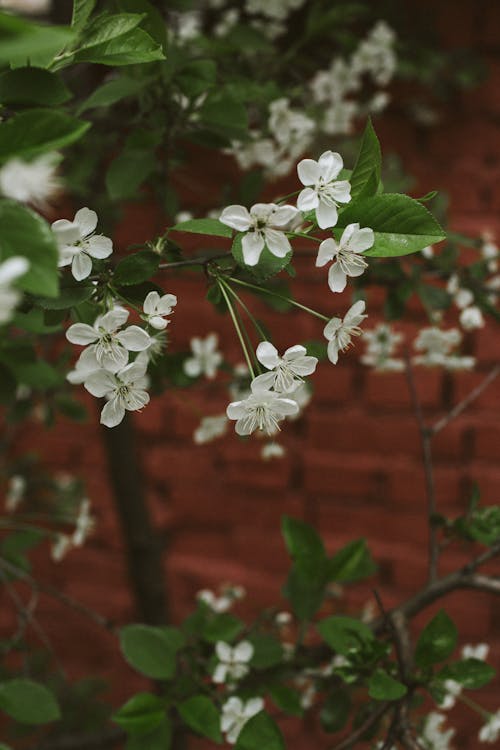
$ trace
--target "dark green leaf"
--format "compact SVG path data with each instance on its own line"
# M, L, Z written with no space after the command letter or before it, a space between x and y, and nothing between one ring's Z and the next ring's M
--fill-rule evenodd
M369 690L369 695L376 700L381 700L386 701L397 700L407 693L407 689L405 685L395 679L384 670L379 668L371 675L368 686Z
M80 106L78 110L79 115L86 110L101 107L108 107L125 98L136 95L144 89L152 79L136 78L131 78L124 76L120 76L104 83L93 92Z
M99 46L128 33L137 27L141 22L144 16L136 13L122 13L120 14L104 15L96 18L79 41L76 53L78 55L84 50Z
M160 258L157 254L147 250L143 250L135 254L125 257L118 264L115 270L113 279L115 284L119 286L130 286L142 283L148 280L153 276L157 269L159 264Z
M232 642L242 630L244 626L243 622L239 619L232 615L227 613L224 613L216 615L204 624L202 631L202 637L209 642L214 643L220 640L227 642Z
M64 286L61 285L60 292L58 296L54 298L42 297L37 298L37 302L44 310L63 310L71 308L91 298L95 290L94 284L83 282L77 283L73 283L68 279L64 279Z
M303 709L301 705L300 696L297 690L295 690L288 686L281 683L277 683L274 685L270 686L268 691L271 698L277 707L286 714L299 717L303 715Z
M172 227L170 231L176 231L207 235L221 237L231 237L233 230L229 227L216 219L206 218L208 219L194 219L179 223Z
M123 200L127 198L137 198L139 189L142 184L155 170L157 162L154 152L150 150L134 149L125 149L122 153L113 160L110 165L106 174L106 188L109 195L112 200Z
M317 625L318 630L327 644L335 651L343 655L347 655L352 649L357 650L364 644L368 644L373 641L373 634L369 627L361 621L351 617L340 615L335 615L320 621Z
M300 571L309 576L323 576L327 559L323 543L317 532L309 525L304 522L297 520L285 515L282 520L282 533L289 553Z
M71 98L71 93L62 80L57 74L35 67L27 67L6 71L0 75L0 104L25 104L45 106L52 106L60 104Z
M138 693L129 700L112 716L112 720L128 732L132 734L141 733L152 730L158 726L163 722L165 715L165 705L163 700L157 696L147 693Z
M368 197L376 194L379 186L381 174L381 152L379 142L374 130L370 119L369 118L363 135L358 156L351 177L351 198L353 201L362 197Z
M415 661L418 666L426 668L446 659L456 647L457 639L457 631L456 626L444 610L440 610L428 624L421 633L416 646L415 655Z
M91 62L111 66L119 66L152 62L164 59L163 51L146 32L139 28L135 28L130 32L103 44L79 52L75 56L76 62Z
M0 162L16 157L26 159L67 146L79 139L90 128L90 123L79 120L56 109L47 109L37 108L18 113L5 122L0 124Z
M225 91L217 91L208 96L199 111L199 119L201 123L214 132L232 139L243 138L247 137L248 129L248 118L246 110L243 104Z
M349 543L335 554L329 561L328 570L328 579L339 582L350 582L359 580L372 575L376 572L376 566L367 547L365 539L359 539Z
M6 713L15 720L25 724L44 724L60 719L60 710L55 697L46 687L29 679L19 678L0 683L0 709Z
M184 94L189 97L196 97L205 92L215 83L217 74L216 63L212 60L192 60L179 71L175 80Z
M417 292L424 306L424 307L436 310L442 310L450 307L452 300L451 296L446 290L439 287L428 284L420 284L417 288Z
M156 679L169 679L175 674L175 659L179 644L171 638L162 628L144 625L129 625L120 630L120 644L122 652L127 662L138 671L147 676Z
M348 720L351 707L351 701L349 693L344 689L340 687L332 689L327 695L320 713L320 718L323 729L328 732L335 732L341 730L346 724Z
M63 27L45 26L27 21L11 14L0 13L0 64L8 63L14 65L40 64L37 59L43 57L49 60L74 38L74 33L70 29Z
M234 750L266 750L285 750L285 743L281 732L279 728L272 718L266 713L262 711L250 719L244 726L238 737Z
M26 385L38 390L44 390L58 387L64 383L64 376L47 362L42 360L32 363L17 363L16 360L9 362L9 366L16 376L19 383Z
M11 324L15 327L31 333L49 333L61 330L61 324L47 325L43 311L42 309L34 308L27 313L17 312L12 319Z
M235 236L231 250L232 254L239 266L244 269L258 280L263 281L283 270L290 262L293 252L289 252L284 258L275 257L265 245L257 265L251 267L246 264L243 257L242 244L242 240L243 234L240 233Z
M461 684L464 688L471 689L478 689L489 683L495 676L496 672L490 665L480 659L470 658L447 665L438 673L437 678L444 680L451 679Z
M271 635L260 633L255 633L250 635L247 639L254 647L254 652L250 663L255 668L259 669L272 667L282 662L283 658L283 650L280 641Z
M172 738L172 728L170 720L165 716L161 723L156 727L144 733L134 734L127 739L126 750L170 750Z
M190 698L185 701L178 707L179 713L186 725L199 734L218 743L222 742L222 737L220 729L220 719L219 712L211 700L207 697L203 695L197 695Z
M76 29L79 30L83 28L87 22L96 4L96 0L73 0L73 9L71 25Z
M285 585L283 588L283 593L290 601L293 611L298 618L303 621L310 620L321 606L323 601L325 592L326 578L319 576L311 576L303 573L295 564L291 569Z

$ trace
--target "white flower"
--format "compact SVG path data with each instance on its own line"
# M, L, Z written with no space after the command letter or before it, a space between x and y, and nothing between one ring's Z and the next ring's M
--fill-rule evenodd
M394 358L393 355L403 338L401 333L394 331L392 327L386 324L380 324L373 329L363 333L363 339L367 345L366 352L361 358L362 363L379 371L402 371L405 367L403 360Z
M245 232L242 241L242 250L245 263L250 266L255 266L259 262L260 256L266 245L270 252L277 257L284 258L292 249L289 241L283 231L279 231L275 227L285 227L297 215L297 209L289 205L280 206L273 203L269 204L258 203L252 206L249 212L243 205L232 205L225 208L222 212L220 218L221 222L240 232Z
M9 513L14 513L21 502L24 496L27 484L25 477L21 475L12 475L9 479L5 499L5 510Z
M289 99L283 97L272 102L269 106L269 110L270 114L268 122L269 129L278 143L283 147L290 148L290 144L295 141L302 144L308 141L310 134L314 131L315 125L314 121L302 113L291 109Z
M197 10L185 12L177 14L177 25L176 34L179 41L186 42L195 38L200 35L202 20L201 15Z
M170 321L164 320L165 316L170 315L174 306L177 304L177 297L172 294L166 294L160 297L159 292L153 291L148 293L143 303L144 318L152 327L158 330L164 330Z
M94 235L98 220L95 212L85 207L76 212L73 222L63 219L55 221L52 225L52 230L59 248L59 267L70 265L73 277L79 281L88 277L92 269L92 258L101 259L109 257L113 251L112 240L102 235Z
M393 49L395 34L385 21L377 22L366 38L360 44L351 59L351 68L354 74L358 75L368 73L377 84L384 86L390 81L396 69L397 59Z
M267 443L262 447L261 452L261 458L267 461L271 459L284 457L286 452L283 446L273 441Z
M55 541L51 547L51 557L54 562L60 562L72 546L71 539L68 535L64 534L57 534Z
M225 414L221 415L203 417L198 427L195 431L193 437L195 443L200 445L210 442L216 438L223 436L227 432L228 420Z
M421 254L427 259L430 259L434 257L434 249L432 245L430 245L425 247L421 250Z
M197 593L196 598L203 602L212 610L217 613L227 612L232 606L235 597L227 596L229 595L216 596L212 590L204 589Z
M150 335L141 328L135 325L128 326L123 332L118 330L128 320L129 312L122 307L116 307L103 315L98 317L92 326L82 323L77 323L70 326L66 333L66 337L71 343L84 346L91 345L90 349L95 355L100 367L111 372L116 372L124 367L128 363L129 351L139 352L147 349L151 343ZM90 354L89 362L85 361L85 366L90 365Z
M458 329L449 329L447 332L436 327L428 327L420 331L418 336L414 343L414 348L424 353L414 357L413 360L416 364L427 366L442 366L450 370L469 369L474 366L475 362L474 357L467 357L459 356L451 351L462 341L462 335Z
M459 318L461 326L468 331L480 328L484 326L484 320L481 309L476 306L471 306L463 309L460 314Z
M215 649L219 662L216 667L213 676L213 681L219 685L228 681L239 680L247 674L249 670L248 664L252 657L254 652L253 645L247 641L242 641L233 648L227 643L220 641L216 643Z
M100 370L90 375L84 383L84 387L93 395L97 397L106 397L110 399L102 409L100 422L108 427L114 427L122 421L125 415L125 410L132 411L140 410L149 403L150 397L145 389L147 385L146 370L144 366L135 362L116 373L112 373L106 370Z
M24 257L14 256L9 258L0 264L0 324L7 322L10 318L16 306L21 298L21 293L16 289L11 286L13 281L24 275L29 270L29 263Z
M56 173L57 165L60 157L55 152L41 156L31 161L26 161L16 158L8 160L0 169L0 193L7 197L26 204L30 204L40 209L47 209L52 198L60 191L61 185Z
M445 731L441 728L442 724L446 721L446 716L437 712L431 712L426 718L422 733L422 738L426 744L424 745L429 750L450 750L450 742L455 733L453 729Z
M346 351L351 344L351 338L354 336L359 336L362 332L358 325L368 316L364 314L365 304L364 300L360 300L352 305L346 314L343 319L336 317L332 318L326 325L323 332L325 337L328 341L328 358L333 364L337 364L339 351Z
M341 99L334 102L324 111L324 116L321 125L322 130L328 135L347 134L352 132L354 119L360 111L358 104L352 101L345 99Z
M500 709L495 714L491 714L487 722L483 726L480 731L478 737L481 742L490 743L496 743L500 737Z
M97 360L94 347L89 347L84 349L75 363L74 369L69 372L66 376L66 379L72 384L81 384L94 372L101 369L101 365Z
M360 228L358 223L348 224L344 230L339 243L333 238L329 238L321 242L316 261L316 266L320 267L331 261L336 260L330 267L328 277L328 284L332 292L341 292L345 289L347 282L347 277L355 277L360 276L368 265L366 261L360 254L374 245L374 231L369 228Z
M445 695L443 699L439 704L440 708L446 710L452 708L455 704L457 695L458 697L462 691L462 685L458 682L451 679L446 679L443 684L443 688L445 691Z
M217 351L218 341L218 336L214 333L209 333L205 339L197 337L192 338L190 344L193 356L185 360L183 367L186 374L191 377L196 377L203 375L209 379L213 379L223 358L221 353Z
M74 546L78 547L83 545L88 535L94 527L95 523L94 519L90 514L90 501L85 497L80 504L74 532L72 536L71 541Z
M487 267L490 273L495 273L498 268L498 264L499 250L493 235L487 231L482 234L483 243L481 247L481 253L483 257L487 262Z
M338 203L348 203L351 199L350 193L351 187L347 180L335 180L344 166L342 158L338 153L327 151L320 156L318 162L311 159L304 159L300 161L297 167L299 179L305 187L298 196L297 207L302 211L308 211L315 210L318 226L323 229L335 226L338 218L337 209Z
M269 435L275 434L279 429L279 422L286 417L298 413L299 408L296 402L289 398L285 398L280 394L267 388L259 379L264 376L259 376L252 381L250 394L246 399L230 403L226 411L228 418L236 421L235 430L238 435L249 435L258 429Z
M260 376L259 382L264 383L269 388L273 387L278 393L289 393L295 390L303 381L303 377L312 374L315 370L319 359L306 355L306 348L300 345L292 346L285 351L283 357L279 357L277 349L267 340L259 344L256 351L257 360L272 372Z
M475 659L483 661L486 661L490 649L489 645L484 643L480 643L475 645L467 644L463 646L461 653L463 659Z
M244 703L240 698L233 696L222 706L221 725L221 731L225 733L227 742L233 744L235 743L242 729L249 719L264 709L264 702L261 697L252 698Z

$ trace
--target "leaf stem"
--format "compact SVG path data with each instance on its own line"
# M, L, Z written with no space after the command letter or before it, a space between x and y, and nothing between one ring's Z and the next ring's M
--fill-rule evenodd
M217 282L227 305L234 326L240 342L249 371L253 380L255 377L255 372L253 367L251 358L249 354L246 342L242 332L240 324L237 317L232 303L228 295L224 284L219 277L217 278Z
M234 277L230 277L230 281L250 289L268 294L275 297L275 298L283 300L296 307L324 321L328 322L330 318L298 302L292 298L280 294L268 289L241 280Z
M254 326L258 334L263 341L266 341L268 338L263 330L261 326L254 316L238 294L234 290L225 280L221 278L221 283L223 283L229 293L230 293L245 312Z

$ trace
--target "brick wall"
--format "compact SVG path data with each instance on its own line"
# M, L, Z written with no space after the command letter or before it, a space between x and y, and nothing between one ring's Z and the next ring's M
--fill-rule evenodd
M358 362L360 346L341 358L337 367L322 363L313 379L316 393L302 420L286 426L282 440L288 451L284 460L265 463L260 459L258 441L242 442L231 435L210 446L193 447L192 434L199 420L198 409L214 414L223 411L226 396L210 386L190 392L167 392L136 418L149 507L165 541L164 565L174 620L178 620L190 610L196 590L228 581L244 585L249 593L240 611L251 615L264 605L276 603L288 562L278 530L283 512L316 523L330 553L354 537L366 536L381 569L375 582L346 592L345 601L356 610L372 597L371 586L376 585L387 608L408 597L426 581L426 549L425 496L420 444L404 375L371 373ZM441 122L431 130L418 127L396 110L377 123L384 153L399 152L408 171L416 176L415 196L436 188L449 192L452 227L477 235L486 228L500 236L500 153L497 134L500 115L500 57L497 46L500 10L496 2L439 2L437 12L443 45L463 44L475 50L489 67L489 77L476 91L456 97L449 107L440 107ZM121 624L134 618L123 559L123 546L112 504L99 429L92 423L76 427L62 421L46 436L30 425L22 444L35 446L53 468L66 468L85 477L98 520L97 532L83 550L71 553L62 566L47 566L46 579ZM443 513L458 514L465 508L472 480L479 481L484 502L497 503L500 484L499 379L458 419L447 427L434 444L438 506ZM94 670L113 681L115 701L123 700L140 681L117 658L111 637L51 600L42 599L39 619L48 625L58 654L74 676ZM492 323L476 336L468 336L467 348L479 358L477 372L450 376L437 371L418 371L417 386L428 421L434 421L478 383L499 355L498 331ZM220 319L203 300L201 280L177 276L165 281L165 291L177 293L179 302L170 330L172 349L187 349L190 337L219 329L227 358L237 363L241 358L228 321ZM493 661L500 667L500 603L480 593L450 595L444 605L457 620L464 643L493 639ZM280 348L321 335L321 326L297 312L282 319L263 307L258 311L264 316ZM308 281L293 282L296 297L321 309L332 310L332 298L322 273L312 273L309 259L300 262ZM158 231L156 216L132 211L120 235L130 243ZM456 748L471 748L479 721L470 714L462 716ZM443 556L443 573L465 561L464 551L456 544ZM398 327L411 336L424 318L415 305L409 319ZM482 701L493 710L500 704L499 682L494 690L483 692ZM381 303L375 294L368 299L369 325L376 323ZM349 296L336 296L339 312L348 308ZM217 175L212 173L202 190L217 186ZM317 748L329 743L318 739Z

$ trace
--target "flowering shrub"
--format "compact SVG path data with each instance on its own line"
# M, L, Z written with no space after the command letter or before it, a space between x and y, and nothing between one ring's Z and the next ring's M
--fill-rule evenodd
M487 713L464 693L485 686L495 677L484 644L466 645L457 657L457 627L443 609L430 619L412 643L407 621L451 590L475 588L499 594L499 579L476 571L500 552L500 507L482 507L475 495L467 513L453 520L437 514L429 442L500 372L497 366L481 388L434 425L425 425L413 380L418 367L474 368L474 359L460 351L462 332L442 325L444 310L458 310L457 326L468 332L497 317L497 248L490 236L472 242L480 254L472 265L457 263L457 246L426 206L434 196L415 198L386 188L380 144L370 118L390 101L386 88L398 69L396 34L380 19L326 63L320 52L350 3L247 1L241 4L210 0L200 10L160 8L146 0L103 2L74 0L71 20L59 27L0 12L0 394L8 422L14 426L41 406L48 426L52 410L79 419L78 385L100 400L100 422L114 435L130 424L126 414L154 408L154 394L169 385L189 388L206 379L221 385L224 371L229 394L225 414L204 415L193 441L200 445L225 434L233 421L236 437L264 438L263 459L279 458L285 452L287 421L297 418L312 398L317 361L329 359L333 381L338 360L350 346L361 344L361 360L366 367L406 373L419 425L428 484L429 585L389 612L376 594L378 613L364 619L345 612L336 600L339 586L371 577L376 567L365 541L356 540L330 554L312 526L286 516L281 529L292 566L283 590L291 611L267 611L249 625L230 611L244 593L236 587L200 592L194 612L176 627L165 623L127 624L116 632L123 657L131 667L157 683L154 691L137 693L112 714L112 742L127 739L127 750L180 748L189 733L242 750L280 750L286 746L277 716L302 717L310 709L325 731L338 736L337 750L365 742L373 747L448 748L455 734L442 712L460 700L480 714L479 740L494 744L500 735L500 715ZM18 582L39 590L29 565L29 548L48 539L54 562L85 542L94 525L90 502L78 481L43 478L35 464L13 471L7 451L1 462L7 485L0 575L24 625L4 649L10 655L33 619L16 592ZM71 690L18 673L7 658L0 677L0 709L14 724L34 727L22 747L73 747L57 727L67 718L59 697ZM220 332L199 331L188 352L173 352L166 333L183 322L168 277L189 268L208 284L207 301L230 321L244 362L227 362ZM191 166L195 147L213 150L213 158L234 159L242 171L240 190L228 185L226 205L211 205L193 217L175 186L180 164ZM144 197L164 207L164 230L143 244L118 252L109 236L125 200ZM286 350L280 353L252 307L254 298L315 318L319 340L300 342L291 333ZM409 348L388 322L370 328L366 290L373 285L385 290L388 319L400 318L411 296L419 297L430 319ZM294 259L304 257L331 292L329 310L315 310L293 296ZM460 570L439 577L440 535L485 547ZM296 170L293 192L262 203L263 183ZM340 154L335 137L354 133L365 120L362 137ZM63 194L78 210L64 208L50 224L45 217ZM210 250L189 254L186 237L210 239ZM340 311L337 294L350 289L352 300ZM49 593L81 611L81 604L50 589ZM17 11L24 4L11 2L4 6ZM99 625L110 625L83 608ZM8 742L21 730L10 726ZM366 14L351 8L360 23ZM301 78L289 75L294 63Z

